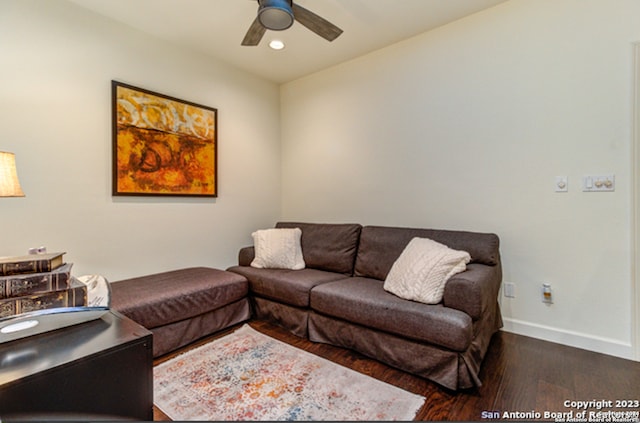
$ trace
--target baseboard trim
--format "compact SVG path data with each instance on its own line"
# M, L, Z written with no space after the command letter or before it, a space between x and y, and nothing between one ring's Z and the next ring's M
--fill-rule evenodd
M504 324L502 330L513 333L560 344L614 356L630 360L634 360L634 347L629 343L625 343L614 339L594 336L578 332L570 331L505 317L503 318Z

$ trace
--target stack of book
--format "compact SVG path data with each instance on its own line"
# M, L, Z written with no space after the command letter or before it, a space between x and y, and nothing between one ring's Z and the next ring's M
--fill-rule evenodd
M71 276L72 263L65 263L63 259L64 253L50 253L48 254L34 254L22 256L0 258L0 319L38 310L63 307L81 307L87 305L87 285Z

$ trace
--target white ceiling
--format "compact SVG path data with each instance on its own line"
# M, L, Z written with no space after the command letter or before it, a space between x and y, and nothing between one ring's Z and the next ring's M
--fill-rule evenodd
M294 0L298 4L321 16L344 30L342 35L332 42L328 42L297 23L285 31L267 31L258 47L242 47L241 42L248 28L256 16L258 6L255 0L69 0L78 5L180 46L209 55L277 83L284 83L354 58L451 22L508 0ZM278 38L286 44L285 50L275 51L268 47L268 41Z

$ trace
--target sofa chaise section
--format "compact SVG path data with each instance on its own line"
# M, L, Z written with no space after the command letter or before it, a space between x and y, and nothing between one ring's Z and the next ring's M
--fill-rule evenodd
M251 318L248 296L248 281L238 274L205 267L193 267L127 279L111 283L111 307L153 332L153 356L158 357L186 345L196 340Z

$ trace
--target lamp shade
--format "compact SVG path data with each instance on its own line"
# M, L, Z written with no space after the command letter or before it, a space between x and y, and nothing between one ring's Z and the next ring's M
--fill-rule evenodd
M18 179L15 161L15 154L7 152L0 152L0 197L21 197L25 196L22 190Z

